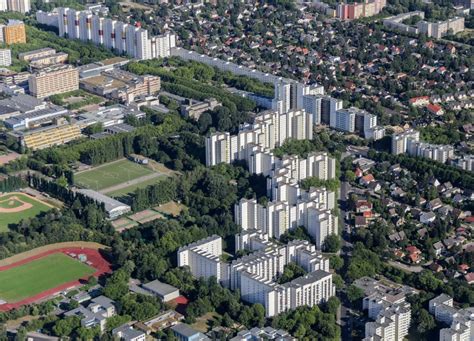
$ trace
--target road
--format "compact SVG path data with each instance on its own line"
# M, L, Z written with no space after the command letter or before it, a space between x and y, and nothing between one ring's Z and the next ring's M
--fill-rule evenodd
M388 264L403 271L406 271L414 273L418 273L422 271L423 271L423 267L420 266L416 266L408 265L395 261L388 261Z
M341 182L339 197L339 208L340 214L339 219L339 223L342 228L342 244L341 255L347 263L352 253L353 246L351 242L352 227L346 219L347 209L347 202L352 188L348 182ZM337 323L341 326L341 340L352 340L353 318L349 307L350 303L345 296L341 297L341 305Z

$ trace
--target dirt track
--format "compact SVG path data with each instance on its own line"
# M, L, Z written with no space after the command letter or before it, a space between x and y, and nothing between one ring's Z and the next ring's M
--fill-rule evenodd
M37 255L48 251L65 248L73 248L77 247L80 248L82 247L90 249L106 249L107 247L101 244L93 242L75 241L73 242L65 242L47 245L36 248L10 257L2 260L0 260L0 267L6 266Z

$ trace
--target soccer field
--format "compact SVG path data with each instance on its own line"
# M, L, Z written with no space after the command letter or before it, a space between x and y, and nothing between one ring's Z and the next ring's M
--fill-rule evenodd
M55 253L6 270L0 271L0 299L10 303L16 302L38 294L49 289L52 289L62 284L76 280L80 278L92 275L96 270L62 253Z
M8 225L19 223L23 219L34 217L42 212L45 212L52 209L52 207L23 193L9 193L4 195L0 196L0 232L8 231Z
M98 191L110 187L129 181L139 178L146 175L154 173L151 169L128 160L125 159L113 162L82 172L75 174L74 179L76 185Z

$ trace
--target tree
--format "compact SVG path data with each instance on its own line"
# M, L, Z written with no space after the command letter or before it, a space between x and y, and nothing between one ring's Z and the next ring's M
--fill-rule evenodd
M353 303L360 299L364 297L364 291L354 285L350 285L348 288L346 293L349 300Z
M128 285L128 281L130 276L127 272L121 269L115 272L114 272L112 276L108 279L106 284L104 288L104 295L114 300L118 300L124 296L129 292Z
M116 315L107 319L106 324L106 330L108 331L112 331L113 329L118 327L130 321L131 319L132 318L128 315Z
M257 326L262 327L264 327L263 326L265 322L265 309L262 304L258 303L257 304L253 304L252 308L253 308L254 317L254 321L255 321Z
M323 247L326 252L336 253L337 252L341 249L341 244L342 246L341 240L339 236L335 234L330 234L332 235L327 236L324 242L324 247Z
M354 182L355 180L355 173L351 170L346 170L344 173L344 180L350 182Z
M55 335L62 337L70 336L74 329L78 328L80 325L80 318L76 316L71 316L73 317L67 317L63 319L58 320L54 326L53 327L53 331Z
M421 334L423 334L435 328L436 327L436 323L432 315L425 309L421 309L418 314L416 318L417 324L417 331Z
M331 255L329 258L330 266L332 269L336 270L336 271L341 269L344 265L344 261L342 257L335 255Z

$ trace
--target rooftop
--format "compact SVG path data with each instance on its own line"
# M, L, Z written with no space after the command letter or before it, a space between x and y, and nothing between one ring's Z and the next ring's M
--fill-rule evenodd
M94 200L98 202L103 203L106 211L108 212L120 207L126 207L129 205L126 205L121 202L107 196L98 192L88 189L78 189L77 192L81 193Z
M178 289L172 286L157 280L155 280L148 283L142 285L142 287L159 295L160 296L164 296L172 293L178 290Z

